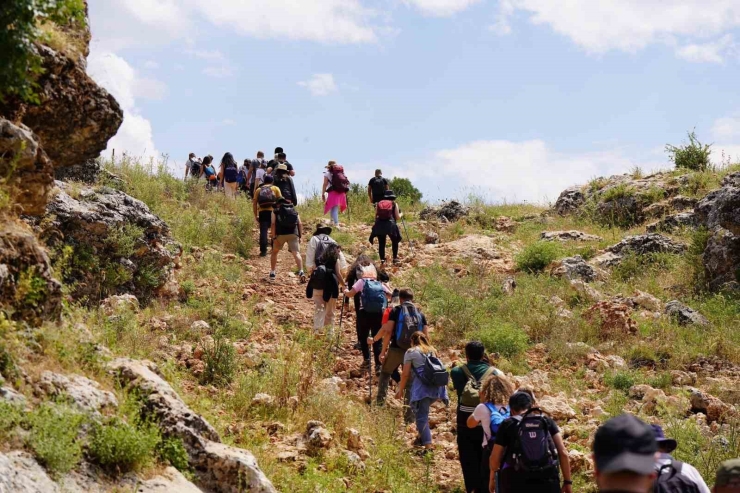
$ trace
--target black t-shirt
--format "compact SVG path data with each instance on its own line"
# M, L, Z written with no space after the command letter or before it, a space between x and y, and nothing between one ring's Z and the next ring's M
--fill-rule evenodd
M398 305L392 309L389 315L389 321L394 321L397 325L399 317L402 310L402 305ZM421 329L427 326L427 322L425 317L423 313L416 308L413 304L410 304L420 317L421 323ZM399 348L399 347L396 341L396 332L397 326L394 326L391 337L390 347Z
M541 485L543 489L537 491L550 492L560 491L559 486L559 468L555 467L551 474L530 476L519 474L512 468L509 467L501 470L500 478L501 482L507 491L535 491L531 488ZM505 420L500 426L497 432L495 440L495 445L499 445L505 448L503 464L510 460L510 448L515 442L517 438L520 419L512 417ZM557 435L560 431L556 423L549 416L543 415L547 427L551 436Z
M279 164L285 164L287 168L287 171L293 171L293 165L287 161L287 160L282 163L279 162L275 159L271 159L267 165L267 167L269 167L273 168L273 172L275 172Z
M378 202L382 199L387 188L389 183L387 179L383 177L374 177L370 179L368 185L371 190L374 202Z

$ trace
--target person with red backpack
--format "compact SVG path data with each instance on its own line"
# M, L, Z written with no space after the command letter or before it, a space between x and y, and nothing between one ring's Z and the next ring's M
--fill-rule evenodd
M382 199L376 205L376 209L375 222L369 240L371 244L376 236L379 242L378 251L382 264L386 263L386 254L385 252L387 239L390 238L392 246L393 263L398 264L398 246L402 239L401 233L397 223L401 219L402 215L395 200L397 199L392 190L386 190Z
M330 213L334 226L339 226L339 213L347 209L347 200L346 196L350 186L350 183L344 172L344 168L334 161L330 161L326 167L327 171L323 173L324 177L322 188L322 199L325 203L324 214Z

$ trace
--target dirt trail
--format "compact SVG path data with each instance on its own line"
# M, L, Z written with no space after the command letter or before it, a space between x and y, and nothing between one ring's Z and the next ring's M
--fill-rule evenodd
M249 294L253 291L259 301L256 308L269 314L275 323L292 323L301 330L312 331L313 302L305 297L306 285L301 283L295 272L296 268L294 260L285 246L278 256L277 277L274 282L269 282L270 257L259 257L256 248L253 254L251 277L252 282L247 288ZM455 423L455 409L437 402L430 413L430 422L435 443L435 451L430 471L435 484L444 490L451 490L463 484L459 465L454 433ZM344 309L340 338L333 373L342 379L346 385L343 392L358 400L368 400L368 373L360 369L363 358L361 352L353 347L357 341L354 309L351 300ZM413 453L411 442L417 437L414 424L398 429L399 439L409 444L409 453ZM392 381L388 396L389 405L396 408L401 416L401 404L392 397L395 387ZM341 310L341 302L337 302L334 328L338 330ZM377 391L377 378L373 375L373 398ZM301 243L301 252L305 259L306 240ZM394 269L396 274L408 267L402 265ZM420 467L427 467L419 458Z

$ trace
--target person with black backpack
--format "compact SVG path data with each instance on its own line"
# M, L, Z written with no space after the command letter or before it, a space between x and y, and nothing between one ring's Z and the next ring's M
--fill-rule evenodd
M383 342L380 359L382 363L381 372L378 383L377 404L382 406L385 402L391 376L403 362L406 352L411 346L411 335L416 332L422 332L428 336L428 329L426 317L413 303L414 293L410 288L402 288L399 293L400 304L391 311L387 322L382 326ZM405 420L408 424L413 421L413 413L410 407L410 393L406 392L405 400L406 405Z
M383 199L385 191L389 190L389 181L382 176L382 170L376 168L374 177L369 180L368 187L368 195L371 204L375 204Z
M386 263L386 254L385 252L387 239L390 238L392 246L393 263L398 264L398 252L399 244L402 239L397 221L401 220L402 215L396 202L396 197L392 190L386 190L382 199L376 204L375 217L375 222L369 240L371 244L376 236L379 242L378 251L382 264Z
M569 459L559 428L553 420L537 408L533 408L533 401L530 394L523 392L517 392L508 399L511 417L505 420L499 427L490 459L490 470L489 485L490 491L505 493L517 493L521 492L536 493L572 493L572 482ZM563 484L561 488L559 470L563 473Z
M293 181L290 175L285 163L280 163L273 171L274 183L281 191L282 196L291 201L296 207L298 204L298 198Z
M452 368L450 375L453 387L457 394L457 409L456 413L457 441L459 460L462 470L466 493L487 491L488 476L481 478L481 464L483 452L481 444L484 440L484 432L482 426L471 428L467 427L468 419L481 402L479 397L482 381L488 376L495 373L501 374L500 370L490 365L486 357L484 345L478 341L469 341L465 347L466 363ZM479 485L485 481L485 489L479 491Z
M238 180L238 175L239 171L238 166L231 153L227 151L224 155L221 161L220 168L220 185L224 190L227 197L235 198L237 194Z
M363 356L363 369L370 369L370 344L372 344L375 362L376 373L380 371L380 361L381 341L373 342L375 337L382 327L382 320L384 312L388 305L388 298L392 293L389 287L381 281L376 268L370 259L366 257L366 265L356 262L350 272L355 279L351 289L344 292L345 298L354 297L356 307L357 327L357 334Z
M259 225L260 235L259 240L260 256L267 256L268 237L271 227L273 210L278 201L281 197L281 193L279 188L273 185L273 178L269 175L265 175L263 185L256 189L253 199L253 209L255 220Z
M203 162L197 158L194 153L190 153L188 159L185 164L185 174L184 179L187 180L188 176L197 180L201 176L202 172Z
M437 357L437 353L424 332L416 331L410 335L410 348L404 353L402 375L396 395L396 399L402 399L409 380L412 380L409 393L409 402L415 417L418 436L415 444L428 450L433 448L431 432L429 422L429 413L431 405L438 400L448 403L447 386L449 375L445 366Z
M267 163L264 158L264 153L258 150L256 159L251 160L248 172L247 173L247 182L248 184L250 197L254 196L255 189L261 185L263 177L267 168Z
M306 292L306 297L313 300L315 305L313 324L315 333L319 333L323 328L328 327L327 335L329 338L333 337L334 314L336 302L339 296L339 288L344 286L343 272L347 269L347 262L338 244L330 236L332 228L319 223L307 246L305 265L310 274Z
M276 268L278 255L284 244L287 243L289 252L293 255L298 269L298 275L301 283L306 282L306 277L303 270L303 264L300 252L300 242L303 232L303 227L299 216L292 203L282 196L277 201L277 205L272 215L271 226L272 235L271 268L269 276L270 281L274 281L276 277Z
M344 172L344 168L334 161L330 161L326 167L327 171L323 173L322 196L322 200L325 204L324 209L324 214L330 213L332 221L335 226L339 226L339 213L344 212L347 208L347 192L349 191L350 183Z
M670 454L677 448L678 444L676 440L665 436L663 429L659 424L651 425L658 447L659 456L655 465L657 476L654 487L654 493L710 493L709 489L701 475L696 468L689 464L675 460Z

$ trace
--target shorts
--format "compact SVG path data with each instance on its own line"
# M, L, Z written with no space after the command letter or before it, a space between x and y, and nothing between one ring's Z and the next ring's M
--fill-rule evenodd
M278 251L282 249L283 245L287 243L289 252L294 253L300 251L299 238L296 234L290 234L286 235L278 235L275 239L274 243L273 248Z

